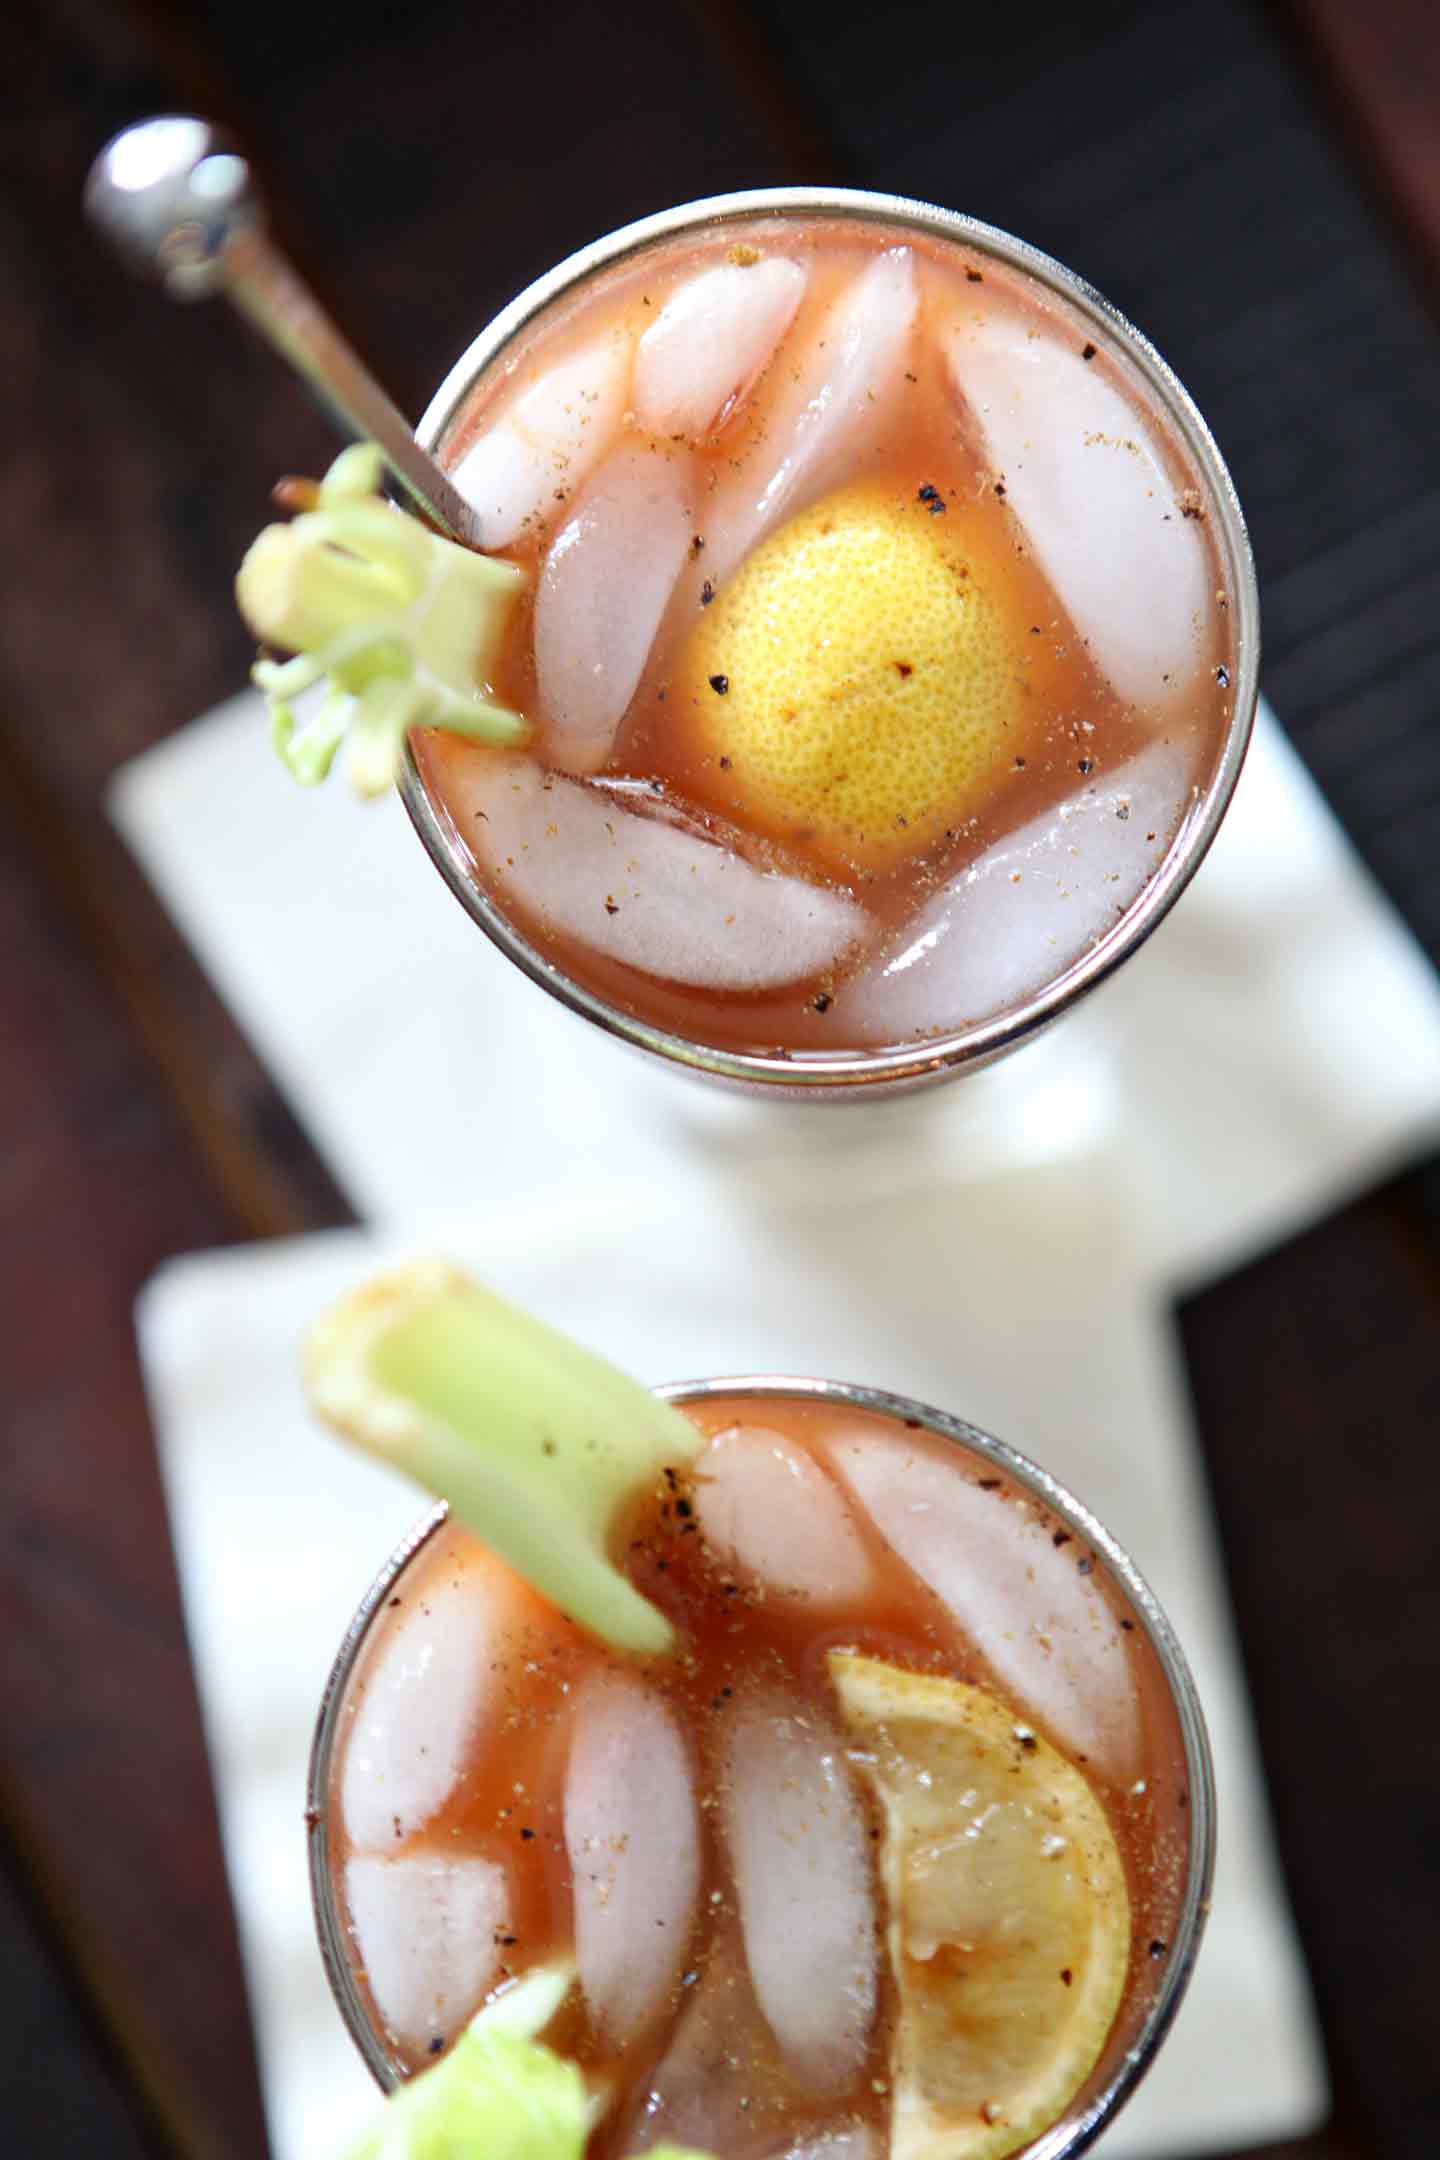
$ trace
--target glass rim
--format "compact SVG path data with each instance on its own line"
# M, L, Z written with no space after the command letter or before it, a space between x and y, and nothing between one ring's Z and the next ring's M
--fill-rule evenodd
M473 339L436 390L416 430L419 442L434 452L480 374L548 308L582 280L684 231L760 216L844 216L870 223L909 225L988 254L1057 294L1119 346L1199 469L1214 500L1225 585L1232 598L1236 659L1231 716L1215 773L1152 877L1119 922L1066 969L1012 1009L960 1029L903 1044L845 1051L801 1050L778 1054L700 1043L654 1023L580 984L542 953L483 890L459 841L425 788L408 742L398 788L422 843L460 905L513 965L574 1012L600 1029L665 1062L737 1086L797 1096L893 1093L989 1063L1057 1018L1137 950L1175 904L1209 849L1232 797L1252 731L1259 681L1261 616L1253 555L1238 495L1212 433L1173 369L1128 318L1084 279L1042 251L995 226L923 201L882 192L810 186L732 192L666 208L587 244L530 284Z
M1189 1664L1164 1610L1132 1558L1086 1505L1044 1467L964 1419L901 1395L867 1385L789 1375L752 1374L661 1384L651 1391L665 1402L681 1404L732 1396L821 1402L874 1412L896 1421L917 1420L923 1427L980 1455L1060 1517L1101 1555L1144 1630L1175 1711L1185 1761L1188 1829L1184 1894L1162 1981L1134 2037L1105 2083L1073 2121L1056 2123L1024 2150L1024 2160L1074 2160L1091 2145L1138 2085L1168 2031L1191 1979L1210 1908L1215 1858L1216 1806L1213 1766L1204 1715ZM449 1519L442 1501L400 1541L367 1591L340 1644L321 1698L309 1760L305 1814L312 1907L322 1958L335 2003L366 2068L385 2093L402 2082L353 1979L332 1881L328 1805L336 1742L348 1684L373 1626L400 1576Z

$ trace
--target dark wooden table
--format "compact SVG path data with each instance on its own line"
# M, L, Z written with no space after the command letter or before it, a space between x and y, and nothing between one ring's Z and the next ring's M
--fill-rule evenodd
M1097 0L1085 9L898 1L851 16L828 0L557 0L549 9L365 6L17 0L8 34L0 252L0 398L7 434L0 539L0 977L6 1009L0 1083L0 1279L8 1434L0 1474L0 2151L28 2156L259 2155L265 2150L246 2006L131 1319L134 1292L167 1253L344 1220L346 1211L280 1097L105 825L100 792L113 767L234 688L251 656L228 602L229 578L279 472L320 468L330 439L276 368L213 308L176 313L125 281L78 224L87 161L111 130L151 110L199 108L230 124L269 176L281 229L411 411L491 307L571 245L664 201L765 180L830 178L933 195L1023 232L1084 270L1156 336L1213 420L1250 512L1267 600L1268 691L1364 855L1434 956L1440 946L1440 40L1432 1ZM1440 1169L1425 1165L1186 1305L1181 1318L1293 1902L1314 1978L1337 2090L1334 2124L1285 2160L1413 2160L1440 2150L1440 1685Z

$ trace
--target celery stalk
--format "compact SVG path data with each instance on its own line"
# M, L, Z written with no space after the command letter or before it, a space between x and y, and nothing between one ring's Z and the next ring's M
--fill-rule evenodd
M582 2160L586 2137L599 2116L578 2067L554 2053L535 2038L557 2011L574 1978L574 1965L563 1961L530 1974L478 2012L445 2057L391 2093L376 2121L349 2150L345 2160L486 2160ZM708 2160L708 2156L669 2144L653 2148L654 2160Z
M629 1583L608 1557L607 1542L624 1507L698 1452L700 1437L689 1421L621 1372L442 1262L398 1270L359 1289L321 1318L308 1341L306 1368L311 1400L325 1419L368 1451L394 1464L447 1500L453 1513L569 1617L621 1650L640 1654L669 1652L675 1644L671 1623Z
M270 701L274 745L296 779L310 785L326 776L347 729L346 771L358 793L377 795L393 782L409 727L434 726L498 744L521 743L530 732L523 717L492 701L485 688L510 606L525 581L525 572L445 539L379 497L381 455L374 445L354 445L337 459L319 488L314 509L263 530L247 552L235 582L239 610L260 643L297 656L285 663L259 659L251 675ZM289 701L327 676L332 688L317 722L301 728Z
M491 2160L581 2160L591 2117L581 2070L539 2043L534 2036L553 2016L573 1980L572 1964L539 1969L479 2011L443 2059L392 2092L378 2118L349 2149L345 2160L471 2160L482 2152Z

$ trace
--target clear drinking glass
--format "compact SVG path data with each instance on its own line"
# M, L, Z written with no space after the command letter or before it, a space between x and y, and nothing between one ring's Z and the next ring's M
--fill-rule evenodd
M655 1392L716 1422L721 1411L762 1419L797 1406L831 1435L856 1414L878 1421L882 1438L935 1435L948 1470L951 1448L983 1498L973 1504L1021 1511L1057 1567L1074 1565L1123 1632L1125 1672L1134 1692L1142 1775L1115 1788L1115 1769L1090 1771L1126 1861L1131 1913L1129 1963L1118 2010L1094 2070L1057 2120L1022 2148L1034 2160L1068 2160L1085 2149L1138 2085L1170 2025L1192 1973L1210 1901L1216 1816L1211 1763L1202 1711L1186 1661L1164 1613L1130 1558L1078 1499L1041 1467L961 1419L881 1390L814 1379L761 1376L674 1384ZM385 2027L364 1978L345 1895L346 1835L340 1796L346 1743L361 1704L365 1680L396 1622L390 1617L417 1569L446 1550L447 1512L442 1505L400 1543L362 1603L340 1647L320 1708L310 1763L307 1818L314 1913L327 1975L345 2023L369 2071L387 2091L418 2065ZM1029 1595L1038 1601L1049 1594L1031 1572ZM1056 1622L1049 1621L1057 1659L1065 1653Z
M1068 951L1060 939L1053 969L995 1009L939 1017L919 1033L826 1045L811 1016L792 1042L760 1012L752 1039L734 1025L695 1027L637 977L598 976L486 889L456 816L428 779L425 749L409 757L401 786L406 809L438 869L466 911L508 959L582 1018L673 1066L739 1086L804 1097L873 1096L917 1087L987 1064L1053 1021L1132 953L1177 900L1212 841L1234 788L1249 737L1257 693L1260 624L1253 561L1235 490L1205 423L1170 368L1125 318L1075 274L1018 239L954 212L892 196L826 188L790 188L729 195L667 210L589 245L535 282L479 334L439 388L419 427L421 441L453 465L473 433L475 401L527 360L535 342L637 266L669 262L676 246L764 223L781 249L788 233L884 233L895 242L952 254L982 292L985 270L1054 315L1081 352L1141 403L1160 445L1176 495L1175 518L1195 519L1217 582L1214 599L1223 610L1227 658L1213 671L1226 693L1216 736L1167 848L1120 913ZM839 1024L843 1007L825 992L814 1004Z

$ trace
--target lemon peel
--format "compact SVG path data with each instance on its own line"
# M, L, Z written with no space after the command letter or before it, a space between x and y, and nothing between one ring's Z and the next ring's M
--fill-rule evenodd
M1053 716L1060 695L1053 640L1033 635L1033 585L1015 553L1004 519L993 507L867 483L846 487L791 520L754 552L704 609L682 652L679 684L695 716L703 792L745 824L782 841L800 841L837 867L882 870L931 846L967 817L984 808Z
M881 1868L889 1915L887 1943L900 2001L892 2057L891 2160L1004 2160L1059 2118L1096 2066L1123 1994L1132 1932L1123 1863L1100 1802L1082 1774L992 1695L960 1681L905 1671L853 1653L832 1652L828 1661L859 1771L872 1785L885 1815Z

